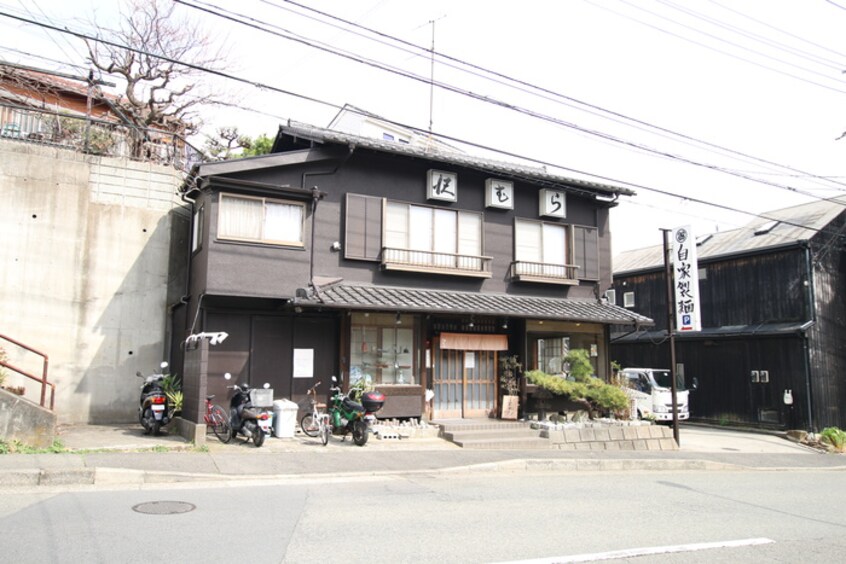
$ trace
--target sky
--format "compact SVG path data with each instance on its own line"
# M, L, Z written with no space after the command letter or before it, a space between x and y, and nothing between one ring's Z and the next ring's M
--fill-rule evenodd
M620 199L611 216L613 253L662 243L661 229L690 225L696 236L745 225L766 211L846 193L846 139L836 140L846 129L846 0L526 0L522 2L491 0L319 0L181 0L174 14L198 22L226 52L226 72L243 80L203 77L240 108L213 108L203 113L206 133L220 126L237 126L243 134L272 136L287 119L326 127L342 105L351 104L403 124L443 135L505 152L496 154L467 147L483 156L511 160L526 158L551 172L632 189L637 195ZM0 15L0 60L84 74L86 53L79 39ZM121 13L114 0L0 0L0 11L83 32L91 31L91 22L114 27ZM303 8L299 4L379 32L378 43L373 34ZM359 62L365 59L418 76L418 81ZM436 57L433 71L429 54L433 33ZM242 24L204 11L200 7L240 20ZM447 89L429 85L430 77Z

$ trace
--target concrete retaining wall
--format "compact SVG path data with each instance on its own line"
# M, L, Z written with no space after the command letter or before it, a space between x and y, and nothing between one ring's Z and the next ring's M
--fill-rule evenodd
M29 446L44 448L51 446L55 437L56 417L54 413L30 402L15 394L0 389L0 439L9 442L17 440Z
M0 332L49 355L49 380L56 384L56 413L60 423L113 423L134 421L141 381L134 374L139 370L148 374L166 357L168 289L183 287L188 248L171 258L171 239L178 236L187 242L191 214L176 194L183 177L179 171L160 165L81 154L73 151L13 141L0 141L0 239L0 319L4 320ZM11 363L40 376L41 360L1 341ZM10 373L6 385L24 385L28 399L40 392L31 381Z

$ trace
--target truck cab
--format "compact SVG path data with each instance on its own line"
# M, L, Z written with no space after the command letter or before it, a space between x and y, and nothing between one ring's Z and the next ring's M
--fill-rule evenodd
M651 418L661 422L673 421L671 382L671 372L667 369L645 368L624 368L620 373L625 393L633 401L638 419ZM677 374L676 380L678 415L678 420L683 421L689 419L689 391L685 385L684 378Z

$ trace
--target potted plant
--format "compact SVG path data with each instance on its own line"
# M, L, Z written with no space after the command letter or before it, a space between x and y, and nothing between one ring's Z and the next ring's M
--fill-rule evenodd
M519 402L519 376L522 369L522 365L518 360L518 355L510 355L503 357L500 361L500 381L502 396L501 419L516 420L518 416Z

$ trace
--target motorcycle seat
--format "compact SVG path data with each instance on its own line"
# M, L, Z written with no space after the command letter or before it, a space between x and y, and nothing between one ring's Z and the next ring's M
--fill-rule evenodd
M355 411L365 411L363 406L359 403L352 400L347 397L345 397L343 401L343 405L345 409Z

